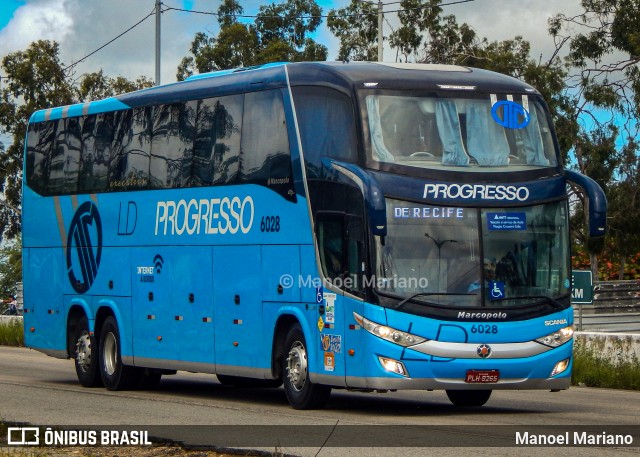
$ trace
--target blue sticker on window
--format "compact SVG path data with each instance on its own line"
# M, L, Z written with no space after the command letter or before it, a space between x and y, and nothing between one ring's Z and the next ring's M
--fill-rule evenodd
M505 298L505 283L501 281L489 281L488 288L488 293L490 300L497 300Z
M515 102L506 100L508 101L500 101L495 103L492 108L491 114L495 122L506 128L513 129L521 129L526 127L530 121L530 113L522 106Z
M489 230L526 230L526 213L487 213L487 224Z

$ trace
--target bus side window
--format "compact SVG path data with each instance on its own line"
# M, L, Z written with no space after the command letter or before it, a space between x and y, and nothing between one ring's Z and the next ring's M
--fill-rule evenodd
M240 151L240 138L242 127L242 118L244 95L234 95L217 98L206 99L199 102L197 113L192 172L192 185L206 185L234 183L237 179L238 166Z
M363 272L365 246L364 242L363 221L361 217L349 214L319 212L316 216L317 222L317 239L321 265L325 276L337 286L358 295L363 289Z
M49 172L48 193L53 195L75 193L77 190L77 184L80 161L81 139L81 118L76 117L57 119L56 138L53 147Z
M114 133L109 164L109 190L116 191L120 190L146 188L148 183L150 156L150 117L148 108L135 108L135 109L116 112L114 120Z
M102 113L96 115L88 116L84 119L82 130L82 150L79 177L78 190L81 193L86 193L104 191L107 189L108 168L109 163L110 151L113 138L113 113Z
M197 102L190 102L156 106L153 110L152 120L153 122L152 131L150 167L150 184L152 188L168 188L185 187L190 185L195 128L195 122Z
M355 121L352 104L349 97L336 90L322 87L314 87L302 86L293 88L293 93L302 144L307 175L312 178L320 177L321 163L321 157L331 157L341 161L353 162L357 160L357 150L355 132Z
M343 242L344 224L344 219L342 214L327 214L319 213L317 216L317 238L320 261L324 274L329 280L334 280L341 277L344 272L344 263L345 259Z
M29 187L42 194L46 194L46 187L48 179L52 140L55 130L55 122L41 122L43 123L31 124L29 126L27 141L27 151L25 176Z
M272 182L281 183L288 179L290 185L292 178L290 155L285 117L281 93L275 90L264 91L246 94L243 121L243 129L240 159L240 180L244 182L253 183L270 186Z

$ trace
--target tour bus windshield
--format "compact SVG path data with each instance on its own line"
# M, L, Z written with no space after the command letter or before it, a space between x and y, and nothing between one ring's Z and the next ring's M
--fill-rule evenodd
M408 96L404 93L384 94L365 94L364 101L366 115L365 128L369 133L369 157L378 162L414 167L477 171L515 171L558 166L552 133L545 110L538 98L528 94L500 95L491 94L481 95L474 94L464 98L454 98L444 94L433 94L429 96Z
M565 228L568 223L566 201L534 206L504 209L483 209L433 206L388 199L386 203L388 224L387 237L377 239L376 268L378 291L404 299L420 294L415 298L415 302L464 307L486 306L493 307L527 305L545 298L556 299L566 297L570 288L569 267L569 244Z

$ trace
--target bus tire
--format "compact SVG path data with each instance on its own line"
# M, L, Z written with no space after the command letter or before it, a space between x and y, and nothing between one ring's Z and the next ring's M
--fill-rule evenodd
M123 364L121 358L121 341L117 321L113 316L108 316L104 322L100 334L100 374L105 387L112 391L129 389L137 386L141 372L136 367L128 366Z
M75 368L78 380L83 387L97 387L102 385L102 380L99 371L99 349L98 342L95 335L89 332L88 320L86 316L82 316L75 325L74 332L75 349L74 360Z
M282 381L278 379L271 380L267 379L260 379L244 377L224 375L216 375L220 384L227 386L232 386L238 388L277 388L282 385Z
M301 328L299 324L295 324L290 329L285 338L284 349L282 359L282 369L285 393L288 401L293 408L298 410L315 409L323 407L329 398L331 391L331 387L312 383L309 379L308 372L308 355L305 338Z
M447 395L452 404L458 407L476 407L483 406L489 399L492 393L492 390L446 390Z

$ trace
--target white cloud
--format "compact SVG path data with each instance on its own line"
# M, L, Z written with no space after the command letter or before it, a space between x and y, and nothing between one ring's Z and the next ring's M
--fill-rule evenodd
M12 19L0 32L0 56L27 48L30 43L36 40L43 39L62 41L71 33L75 22L69 11L69 6L76 0L39 0L30 2L16 10Z

